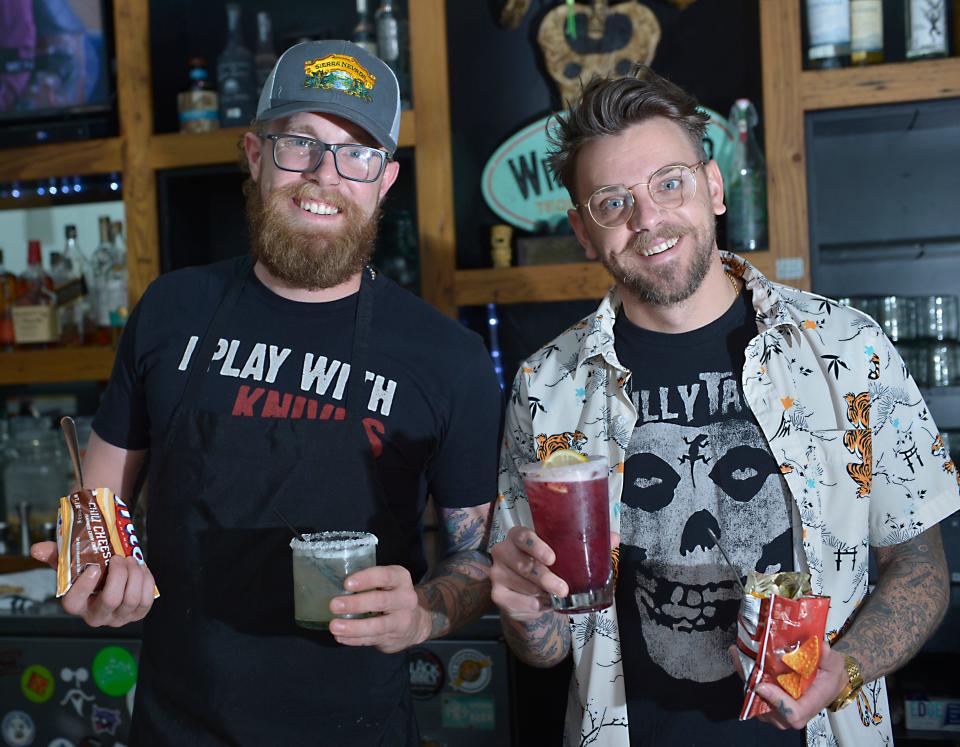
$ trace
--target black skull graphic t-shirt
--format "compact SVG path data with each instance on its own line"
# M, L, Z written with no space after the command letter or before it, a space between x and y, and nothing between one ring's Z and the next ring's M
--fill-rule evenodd
M631 371L630 395L638 414L625 456L621 516L621 553L616 597L632 745L802 745L804 732L782 732L757 720L737 721L744 692L727 650L736 640L736 618L741 594L735 578L754 568L760 572L793 569L790 498L777 464L744 397L741 383L745 348L757 329L748 293L743 293L720 318L700 329L680 334L655 333L635 326L621 312L615 324L615 349L620 362ZM737 569L728 568L709 532L713 532Z

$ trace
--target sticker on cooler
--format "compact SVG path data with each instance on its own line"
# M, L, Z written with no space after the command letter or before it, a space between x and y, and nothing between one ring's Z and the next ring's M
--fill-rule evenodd
M449 661L450 683L454 689L466 693L476 693L486 689L492 678L492 660L475 649L461 649L452 656Z
M11 747L26 747L33 743L36 733L36 728L33 720L26 712L15 710L5 714L0 725L0 734L5 744Z

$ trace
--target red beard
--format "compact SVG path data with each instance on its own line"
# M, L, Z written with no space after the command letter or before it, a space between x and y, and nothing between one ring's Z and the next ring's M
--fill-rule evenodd
M379 205L371 216L366 217L358 205L336 194L326 193L310 183L279 188L263 200L256 182L249 178L244 185L247 218L253 256L276 278L291 287L314 291L334 287L345 282L361 271L373 255L380 212ZM293 200L299 203L301 199L322 201L339 209L345 228L333 231L307 227L288 219L281 208L284 203Z

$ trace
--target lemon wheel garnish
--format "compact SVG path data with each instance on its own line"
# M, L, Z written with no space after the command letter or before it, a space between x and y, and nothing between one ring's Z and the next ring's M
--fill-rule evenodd
M543 462L543 466L548 468L569 466L589 461L587 457L572 449L561 449L551 453Z

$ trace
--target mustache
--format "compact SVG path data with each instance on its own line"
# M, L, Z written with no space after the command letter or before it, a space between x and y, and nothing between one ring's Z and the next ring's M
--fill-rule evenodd
M324 189L309 183L290 185L276 189L270 197L271 201L283 201L291 199L297 202L310 201L323 202L341 211L345 210L348 205L348 201L336 192Z
M679 238L687 232L676 226L664 226L655 234L644 232L635 234L628 242L625 248L625 253L641 253L653 245L662 241L668 241L675 238Z

